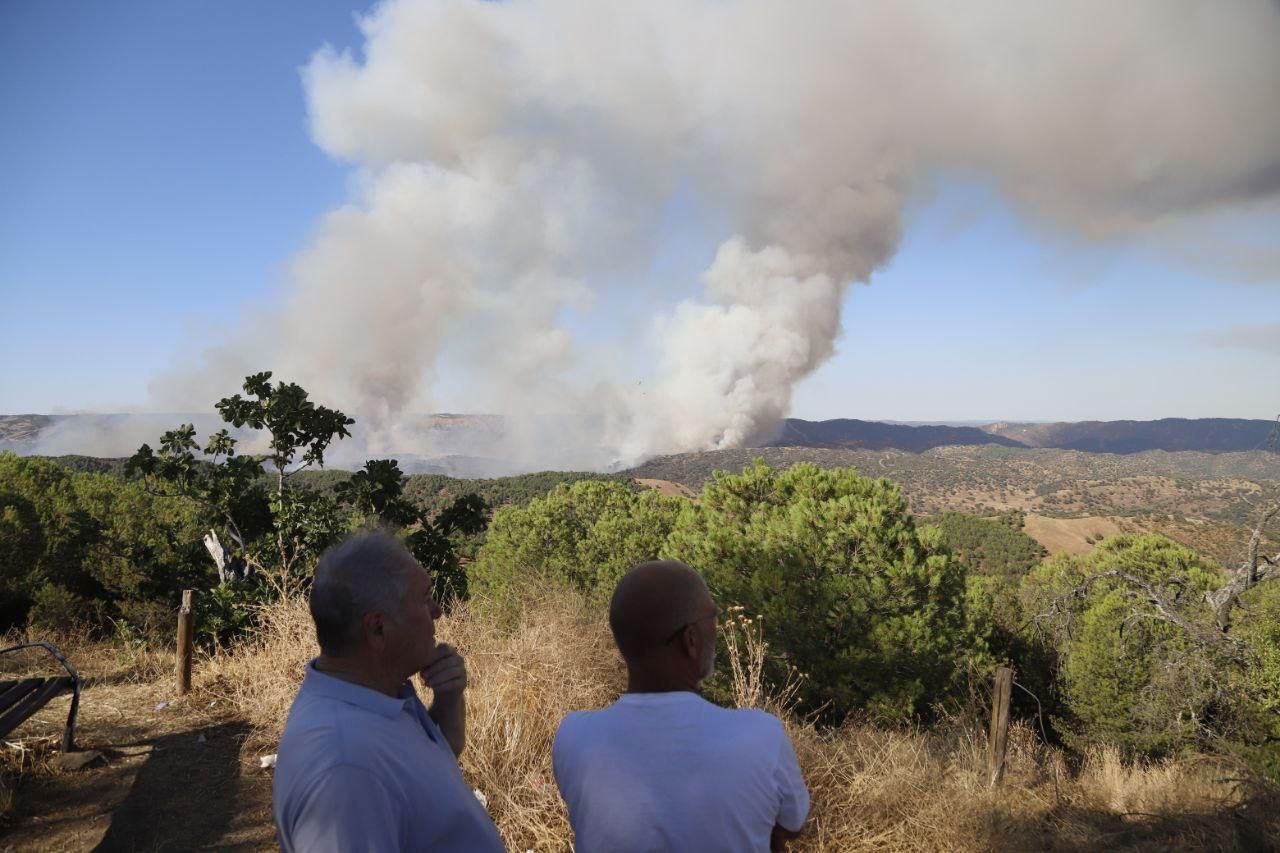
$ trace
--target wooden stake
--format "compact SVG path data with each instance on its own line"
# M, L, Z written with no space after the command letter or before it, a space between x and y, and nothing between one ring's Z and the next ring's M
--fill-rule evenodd
M988 748L989 784L994 787L999 785L1003 776L1008 743L1008 736L1013 670L1008 667L1000 667L995 674L992 693L992 713L990 727Z
M178 684L178 695L186 695L191 689L192 655L194 628L194 590L183 590L182 603L178 619L176 671Z

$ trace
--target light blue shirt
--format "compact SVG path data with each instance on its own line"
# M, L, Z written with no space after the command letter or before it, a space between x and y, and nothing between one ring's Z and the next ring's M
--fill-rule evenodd
M691 692L627 693L606 709L568 714L560 726L552 748L555 778L566 803L578 853L730 853L767 852L775 824L793 832L802 829L809 810L809 796L791 743L779 719L761 710L720 708Z
M280 844L284 851L504 851L504 846L491 818L465 781L452 750L409 683L403 684L398 699L318 672L312 660L291 710L279 747L273 786L273 812Z

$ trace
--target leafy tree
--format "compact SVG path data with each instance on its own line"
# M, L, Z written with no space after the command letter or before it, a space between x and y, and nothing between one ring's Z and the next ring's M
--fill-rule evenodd
M405 478L398 465L397 459L368 460L362 469L334 487L334 492L339 499L350 506L359 514L369 518L376 518L385 523L403 526L413 522L417 514L413 506L403 498Z
M176 591L212 574L200 552L197 514L152 498L137 484L126 483L107 475L73 473L47 459L3 453L0 462L0 626L22 623L35 606L33 617L47 625L61 628L60 621L74 616L77 623L100 627L102 619L115 617L131 602L152 599L175 600Z
M461 495L432 518L420 516L416 508L403 495L406 479L395 460L368 460L363 469L333 487L335 496L355 511L365 524L372 522L410 529L405 537L405 543L421 564L433 573L435 595L444 607L467 596L466 577L461 565L459 547L462 541L484 531L488 522L488 504L476 494Z
M475 493L459 497L434 518L421 520L417 529L411 531L406 538L406 543L419 562L432 573L436 599L447 609L454 601L467 598L469 593L466 573L460 559L460 545L463 538L474 537L487 528L489 506Z
M1244 664L1234 683L1240 700L1235 708L1235 729L1232 733L1239 742L1239 749L1251 764L1274 780L1280 781L1280 583L1253 588L1242 595L1242 605L1249 617L1239 620L1234 632L1245 648Z
M1200 742L1231 705L1228 674L1234 669L1232 644L1213 630L1213 614L1203 595L1223 584L1220 571L1190 550L1160 535L1122 535L1105 540L1088 555L1059 555L1045 562L1024 580L1023 594L1027 611L1059 652L1059 678L1070 718L1059 722L1070 743L1079 748L1093 742L1113 743L1140 754L1169 754Z
M900 720L923 712L948 694L966 661L981 647L971 635L965 612L964 568L945 551L937 528L917 528L897 487L888 481L863 479L850 469L823 470L805 463L779 473L759 460L740 474L716 473L697 503L686 506L665 548L665 555L684 560L704 574L722 605L737 605L763 620L765 638L784 658L770 662L771 678L784 679L789 665L807 674L798 695L803 707L835 720L862 709L883 720Z
M549 580L581 591L600 603L607 600L621 575L637 562L657 558L685 500L663 496L654 491L636 492L619 482L581 481L556 487L552 492L523 506L505 506L494 515L485 542L468 574L473 590L499 600L509 600L533 579Z
M187 497L205 507L212 521L218 523L239 560L268 579L280 593L296 587L303 577L299 564L315 554L344 531L346 526L334 501L317 492L290 487L289 479L312 465L323 466L324 452L333 440L351 435L346 428L355 422L339 411L312 403L304 389L293 383L272 384L270 371L247 376L243 386L246 397L236 394L215 404L224 421L233 426L266 431L267 454L260 456L237 455L237 440L224 428L211 435L202 450L196 440L194 426L187 424L163 434L158 454L147 443L127 462L126 471L140 474L156 494ZM262 493L258 484L265 464L275 481L266 501L266 519L261 514ZM259 525L248 521L262 522L273 546L270 553L255 538Z

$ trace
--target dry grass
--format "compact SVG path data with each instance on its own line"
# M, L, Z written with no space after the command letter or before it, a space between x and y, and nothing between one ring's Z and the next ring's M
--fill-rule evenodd
M1096 541L1125 532L1116 520L1108 517L1092 516L1077 518L1057 518L1033 514L1028 514L1025 518L1024 530L1051 554L1063 553L1084 554L1091 552Z
M439 626L439 640L455 644L469 661L468 744L463 762L468 781L483 794L511 849L565 850L570 828L553 779L550 757L555 728L567 711L604 706L618 697L626 680L604 621L589 614L580 599L558 591L528 596L519 612L505 615L510 624L500 630L471 604L459 605ZM304 601L296 600L265 609L257 638L197 664L195 689L202 695L227 700L255 726L248 749L273 753L307 662L316 652L313 627Z
M43 628L29 628L0 634L0 648L27 643L48 642L60 650L76 670L87 686L97 683L149 683L173 671L173 661L171 652L138 640L103 641L94 637L87 631L54 631ZM39 649L29 649L0 656L0 678L25 677L29 675L62 675L65 671L50 655Z
M212 701L226 701L254 727L247 745L251 749L272 753L285 724L289 708L302 680L306 663L317 654L314 629L305 600L295 598L262 608L259 629L251 638L198 659L193 666L193 692Z
M1272 790L1241 785L1238 771L1212 759L1134 765L1107 751L1091 754L1072 771L1058 751L1045 747L1026 724L1013 727L1005 784L995 792L986 787L985 740L979 724L955 719L929 730L889 730L861 723L825 732L796 718L759 684L758 657L767 653L753 626L738 621L729 637L739 663L734 674L741 704L764 706L785 718L811 790L813 806L806 832L792 849L810 851L1171 849L1266 850L1280 834L1280 801ZM441 624L441 638L457 645L470 662L468 748L463 763L469 781L486 795L489 807L511 850L566 850L571 834L552 778L550 753L555 727L567 711L608 705L623 688L624 676L602 617L574 597L557 591L530 595L520 612L499 625L481 608L463 605ZM272 752L306 662L315 652L306 606L296 601L268 609L260 638L233 651L216 654L197 667L197 690L228 699L256 727L255 747Z

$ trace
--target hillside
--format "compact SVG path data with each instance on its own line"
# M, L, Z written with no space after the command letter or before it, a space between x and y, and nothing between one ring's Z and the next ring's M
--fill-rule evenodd
M762 446L794 446L835 448L894 449L918 453L941 446L970 445L1066 449L1098 453L1130 454L1151 451L1247 452L1267 447L1277 424L1273 421L1220 418L1194 419L1171 418L1149 421L1098 421L1050 423L994 423L982 426L911 425L847 419L813 421L791 418L784 421L780 435L775 439L757 442Z
M1123 529L1160 531L1222 562L1235 561L1259 507L1280 497L1280 455L1258 451L1250 453L1150 452L1124 455L1096 454L1070 450L1017 448L989 445L935 448L918 454L895 450L777 447L718 451L658 457L625 473L639 480L662 480L698 490L714 470L739 470L758 457L778 468L809 461L822 467L852 466L865 476L885 477L898 483L917 515L954 511L984 515L1014 508L1028 513L1028 530L1051 550L1082 551L1091 539ZM1066 525L1055 519L1079 519Z
M895 449L913 452L922 452L939 446L994 444L1013 447L1024 446L1019 440L987 432L980 428L933 425L916 426L847 419L817 421L789 418L784 422L781 435L771 442L761 443L767 446L794 446L848 448L862 448L874 450Z
M20 415L0 415L0 448L9 443L18 444L25 442L33 442L38 436L40 432L50 426L54 422L54 417L46 415L30 414Z
M1264 448L1274 441L1273 432L1278 423L1271 421L1218 418L1196 419L1167 418L1153 421L1097 421L1032 424L998 423L983 427L983 431L995 437L1010 439L1023 446L1125 454L1151 450L1225 452L1246 451Z

